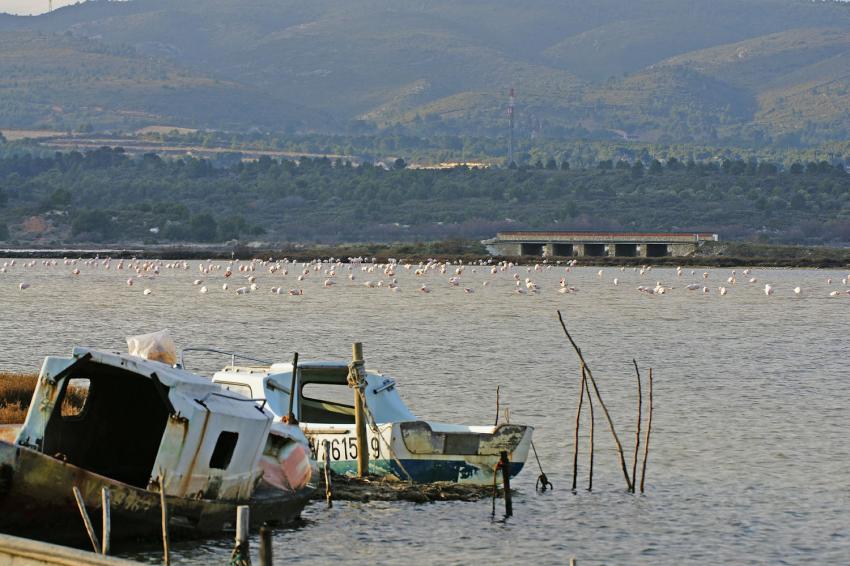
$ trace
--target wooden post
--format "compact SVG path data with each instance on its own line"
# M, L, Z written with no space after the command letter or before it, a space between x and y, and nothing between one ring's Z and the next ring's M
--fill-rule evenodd
M582 406L585 393L585 386L586 380L584 376L584 369L582 365L582 378L580 381L580 394L575 423L574 438L573 476L572 489L575 493L577 484L578 452L580 419Z
M496 414L495 418L494 427L498 426L500 407L500 385L497 385L496 394Z
M85 503L78 487L73 486L73 493L86 530L92 545L95 553L99 553L101 551L101 547L89 516L85 506Z
M237 508L235 548L230 563L242 566L250 566L249 527L250 529L250 508L246 505L239 505Z
M649 448L649 441L651 429L653 412L653 372L651 367L649 370L649 412L648 421L644 444L644 457L642 467L642 472L640 486L641 493L644 493L644 484Z
M354 385L355 393L354 397L356 438L357 446L357 476L362 478L368 475L368 443L366 426L365 401L359 386L359 381L362 377L361 373L364 365L362 345L360 342L354 342L352 349L352 369L357 372L356 378L357 380Z
M259 535L260 540L259 557L261 566L273 566L272 535L272 531L265 524L260 528Z
M165 491L165 474L161 473L159 477L161 514L163 551L163 561L166 566L170 566L170 545L169 524L170 520Z
M295 351L292 364L292 372L287 419L288 424L297 424L297 421L294 415L294 400L297 389L297 375L299 354Z
M590 419L589 455L589 464L588 487L588 491L592 491L593 481L594 448L595 422L592 399L590 390L586 383L586 376L583 370L583 379L585 383L584 389L587 396Z
M324 475L326 488L326 492L325 494L328 508L333 508L333 503L332 499L333 495L332 480L330 465L331 460L330 457L330 442L326 440L323 441L324 455Z
M576 352L587 373L589 379L608 422L617 450L622 470L626 479L628 491L631 491L632 487L631 479L626 464L622 445L616 432L613 421L602 398L594 378L591 370L584 359L580 349L576 344L567 329L564 322L560 311L557 311L558 317L566 336Z
M512 496L510 486L510 464L507 451L501 451L500 456L500 463L502 471L504 495L505 501L505 513L506 517L512 516Z
M111 509L110 492L108 488L103 487L101 492L102 500L102 547L101 554L108 555L110 551L111 525Z
M642 400L641 379L639 369L636 360L633 358L633 363L635 368L637 383L638 402L637 407L637 418L636 433L635 448L632 471L632 485L631 492L634 493L637 479L636 475L639 451L642 414Z

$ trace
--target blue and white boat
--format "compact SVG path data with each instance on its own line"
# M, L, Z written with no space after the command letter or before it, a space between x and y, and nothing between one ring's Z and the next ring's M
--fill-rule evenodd
M369 473L422 483L440 481L492 485L502 451L508 452L511 477L520 472L527 458L533 431L531 426L507 423L496 426L471 426L424 421L413 415L398 394L395 379L368 369L361 373L360 386L365 401L369 455ZM357 447L352 389L349 385L350 366L343 361L309 361L298 363L293 381L293 363L273 363L257 365L235 365L235 354L232 364L214 374L213 381L225 388L253 399L267 399L267 407L275 416L275 425L283 426L290 409L290 390L294 382L296 391L291 410L309 441L316 459L323 466L326 445L331 468L335 473L353 475L357 469ZM500 471L495 481L502 481Z

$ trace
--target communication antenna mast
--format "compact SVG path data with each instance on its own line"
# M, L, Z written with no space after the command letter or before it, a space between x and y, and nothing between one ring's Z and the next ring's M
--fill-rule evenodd
M514 119L515 97L514 87L511 87L509 93L509 104L508 108L509 126L509 136L508 159L508 164L514 163Z

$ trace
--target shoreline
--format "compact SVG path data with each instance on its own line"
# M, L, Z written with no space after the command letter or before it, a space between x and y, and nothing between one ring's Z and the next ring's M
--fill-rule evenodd
M125 247L88 246L52 248L0 248L0 257L20 259L76 259L99 258L161 260L213 260L217 261L286 258L300 262L332 258L345 262L354 257L375 258L378 263L386 263L391 259L410 262L425 262L429 260L471 263L508 261L517 264L551 263L562 264L577 259L576 266L622 267L737 267L835 269L850 268L850 250L843 248L788 246L770 246L754 244L724 244L732 249L679 257L580 257L498 256L489 254L464 243L444 242L432 244L358 244L327 246L265 246L259 247L237 246L143 246Z

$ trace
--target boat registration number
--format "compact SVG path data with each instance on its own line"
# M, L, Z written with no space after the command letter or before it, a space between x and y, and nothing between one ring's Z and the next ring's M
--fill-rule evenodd
M324 452L321 447L326 440L329 444L329 453L331 461L337 461L356 460L358 456L358 450L356 436L332 437L310 436L309 441L312 451L318 461L324 461ZM375 436L369 438L369 456L373 459L381 459L381 448L379 439Z

